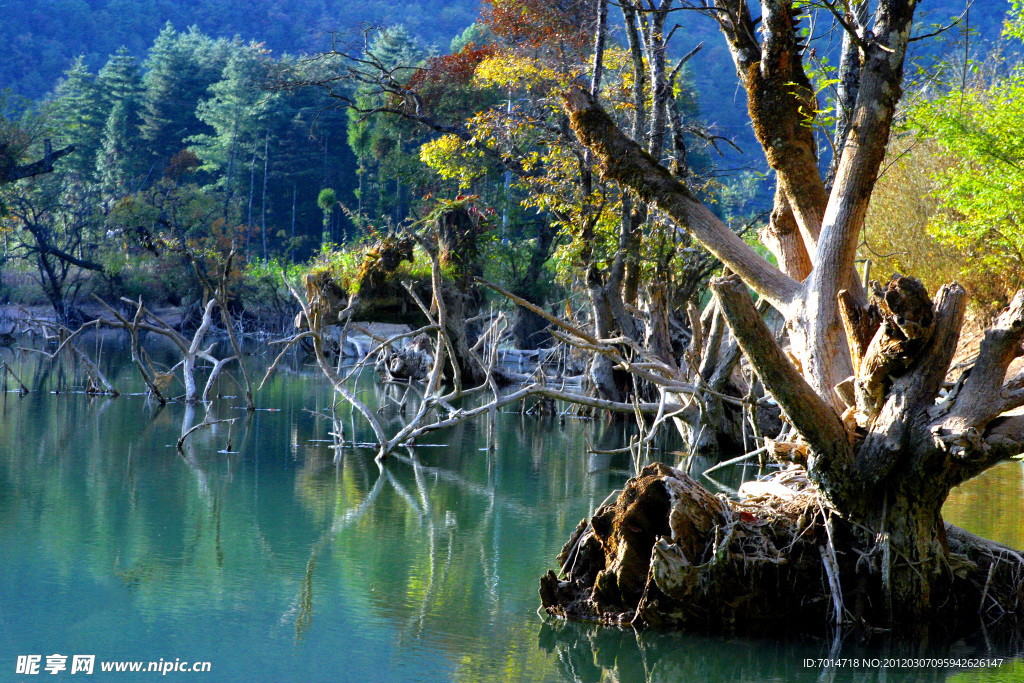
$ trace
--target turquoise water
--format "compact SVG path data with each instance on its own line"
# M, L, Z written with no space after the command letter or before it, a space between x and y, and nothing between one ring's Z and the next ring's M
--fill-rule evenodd
M71 655L95 655L97 680L320 681L641 681L940 680L1021 680L1024 668L1018 661L994 671L819 669L803 660L829 656L831 643L711 638L545 622L537 613L537 584L577 522L628 477L628 457L587 455L588 448L609 449L622 443L623 427L602 422L499 414L493 427L496 450L486 450L487 420L435 434L378 467L370 450L334 447L331 432L344 425L349 441L370 441L370 433L342 406L333 423L316 415L330 413L334 395L314 369L292 358L257 396L258 412L246 413L233 380L224 380L210 418L238 420L195 433L182 456L173 448L185 425L202 421L205 410L148 402L124 357L92 342L106 375L125 395L93 398L73 392L85 383L79 367L0 349L0 354L36 392L0 394L0 680L37 680L17 673L18 655L69 655L68 679ZM957 523L1022 546L1021 466L1010 462L953 496L948 513ZM100 661L210 662L208 673L103 673ZM357 388L366 402L386 406L380 416L391 430L402 420L395 407L405 387L377 388L366 374ZM976 642L956 644L951 652L977 657L990 653L981 633ZM849 644L842 657L881 656ZM253 374L270 359L250 357ZM154 348L157 361L172 358Z

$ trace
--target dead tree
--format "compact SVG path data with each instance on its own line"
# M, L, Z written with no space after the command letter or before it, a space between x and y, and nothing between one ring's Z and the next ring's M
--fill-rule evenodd
M604 178L618 182L687 231L737 275L712 281L713 293L739 345L803 443L806 468L825 513L815 534L823 549L819 562L800 575L808 595L820 594L821 576L830 577L824 593L841 605L860 604L860 623L916 631L929 625L963 623L977 617L979 589L962 600L955 591L972 584L1007 596L1001 608L1021 615L1024 605L1020 590L1021 555L1001 552L999 563L977 561L984 548L959 534L955 545L941 518L941 508L951 488L1024 449L1024 415L1006 413L1024 404L1024 376L1006 377L1009 362L1023 352L1024 292L1020 292L984 338L977 360L943 401L938 400L964 318L965 291L956 283L940 288L933 301L915 279L897 276L868 295L854 274L855 253L901 91L904 62L916 4L915 0L879 0L873 18L865 25L837 16L860 52L856 96L831 192L825 189L807 116L817 108L803 64L804 49L796 23L796 3L780 0L764 1L758 26L745 0L717 0L704 5L719 22L746 91L753 127L777 176L776 207L766 235L783 269L771 265L725 226L656 158L622 132L585 89L567 91L563 102L576 135L592 151ZM702 597L697 567L702 549L668 542L687 534L664 534L660 513L634 525L648 535L633 541L645 574L674 576L672 594ZM747 293L748 285L784 316L796 365L771 335ZM725 551L730 518L708 502L691 522L710 525L688 538L713 536L715 548ZM567 583L597 581L594 589L616 578L574 574ZM848 618L841 608L818 619L812 628ZM852 565L834 562L834 550L865 559ZM621 614L637 608L631 588L628 599L619 592ZM547 604L556 612L566 596L549 589ZM671 547L651 551L659 533ZM607 557L614 543L597 539ZM671 490L661 510L669 517Z
M343 369L333 363L324 350L326 328L338 319L338 303L328 290L312 276L307 276L305 298L285 279L309 324L307 329L282 342L285 346L268 370L264 383L289 349L304 340L310 340L319 366L338 394L366 419L376 437L377 460L384 460L399 447L412 445L424 434L450 427L533 397L556 400L620 414L654 416L646 435L651 437L685 406L671 396L687 396L695 391L694 386L678 379L674 371L636 345L622 339L600 340L584 330L557 318L541 308L493 284L477 279L476 283L490 287L557 327L555 337L590 352L608 356L612 363L659 387L660 399L656 402L616 402L587 395L574 390L548 384L542 376L521 377L527 381L507 392L499 392L496 341L504 331L503 316L497 316L469 353L486 350L476 357L483 371L483 380L475 384L463 384L455 363L451 364L457 374L447 391L442 384L444 369L456 350L449 335L448 312L438 252L431 250L431 304L426 304L408 282L407 290L427 320L427 325L416 330L377 341L360 363ZM434 334L431 352L432 364L422 392L423 397L417 410L395 434L388 434L378 417L350 388L350 381L383 349L405 338ZM478 395L486 396L477 406L457 405L464 399ZM641 362L635 363L621 351L625 343Z
M202 345L213 323L213 312L220 302L212 297L205 306L202 320L191 340L187 338L162 319L148 311L141 299L137 301L123 300L127 304L135 306L135 313L131 320L98 298L96 299L115 319L100 321L105 325L126 330L130 336L131 357L152 396L162 404L168 399L163 395L176 369L181 366L181 381L185 388L184 401L189 404L209 402L212 389L225 366L238 359L238 354L221 360L212 355L213 345L203 349ZM166 372L160 372L155 369L139 342L139 335L142 331L155 333L168 339L179 349L183 360ZM201 395L195 379L196 362L201 359L213 365Z
M716 301L710 301L702 316L692 303L689 308L691 339L681 362L680 379L694 384L694 393L682 400L687 407L672 418L684 441L688 455L714 456L724 452L751 451L759 435L777 436L780 428L777 409L766 404L758 381L744 382L741 370L741 350L736 340L728 334L725 319ZM766 301L758 303L758 310L763 316L770 309Z
M345 325L350 320L386 319L401 310L419 311L418 322L436 313L444 327L445 341L448 346L446 375L458 384L477 385L485 380L484 363L472 349L475 341L467 323L478 311L483 298L473 278L481 273L481 258L477 244L482 228L480 222L463 206L455 205L438 211L429 221L433 230L431 235L385 236L364 254L358 277L347 288L328 271L322 271L307 277L307 290L320 304L317 311L319 324ZM444 266L445 275L436 281L424 279L417 282L403 282L399 266L416 258L413 248L418 242L426 256ZM419 304L419 298L432 296L434 300L426 312Z

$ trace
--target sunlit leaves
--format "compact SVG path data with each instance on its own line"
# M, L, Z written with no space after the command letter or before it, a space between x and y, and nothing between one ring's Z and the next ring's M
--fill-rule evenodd
M512 45L566 52L582 51L592 43L592 32L596 14L594 0L485 0L484 22L490 30Z
M420 146L420 159L446 180L457 180L460 189L468 189L475 179L486 173L486 166L482 152L464 143L462 139L454 135L445 135Z
M475 83L484 86L494 86L506 89L525 89L534 90L557 87L565 87L581 73L579 68L560 73L551 64L532 57L507 53L502 53L483 60L476 70Z
M1018 285L1024 270L1024 69L1018 68L1008 76L987 86L955 91L917 107L912 114L913 121L923 134L935 140L951 161L950 165L934 174L941 209L932 220L931 228L940 239L974 256L966 271L975 275L984 270L1005 270L1019 274L1010 281L1011 286Z

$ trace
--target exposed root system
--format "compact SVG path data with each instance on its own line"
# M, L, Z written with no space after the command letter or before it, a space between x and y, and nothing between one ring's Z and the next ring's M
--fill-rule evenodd
M870 538L832 512L798 469L783 472L742 502L713 495L684 473L656 463L628 482L618 498L581 522L558 557L560 574L550 571L541 580L540 597L547 613L566 619L720 632L799 632L825 634L836 626L878 631L885 610L884 566L893 561L882 539ZM953 587L946 604L951 620L942 626L970 627L999 620L1016 625L1024 607L1024 559L1018 552L948 526L949 564Z

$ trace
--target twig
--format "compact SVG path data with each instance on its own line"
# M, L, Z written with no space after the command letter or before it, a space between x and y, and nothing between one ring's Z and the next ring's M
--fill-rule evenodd
M767 447L762 447L738 457L725 461L719 463L708 469L703 472L704 477L710 474L710 473L731 465L737 464L758 455L767 450Z

